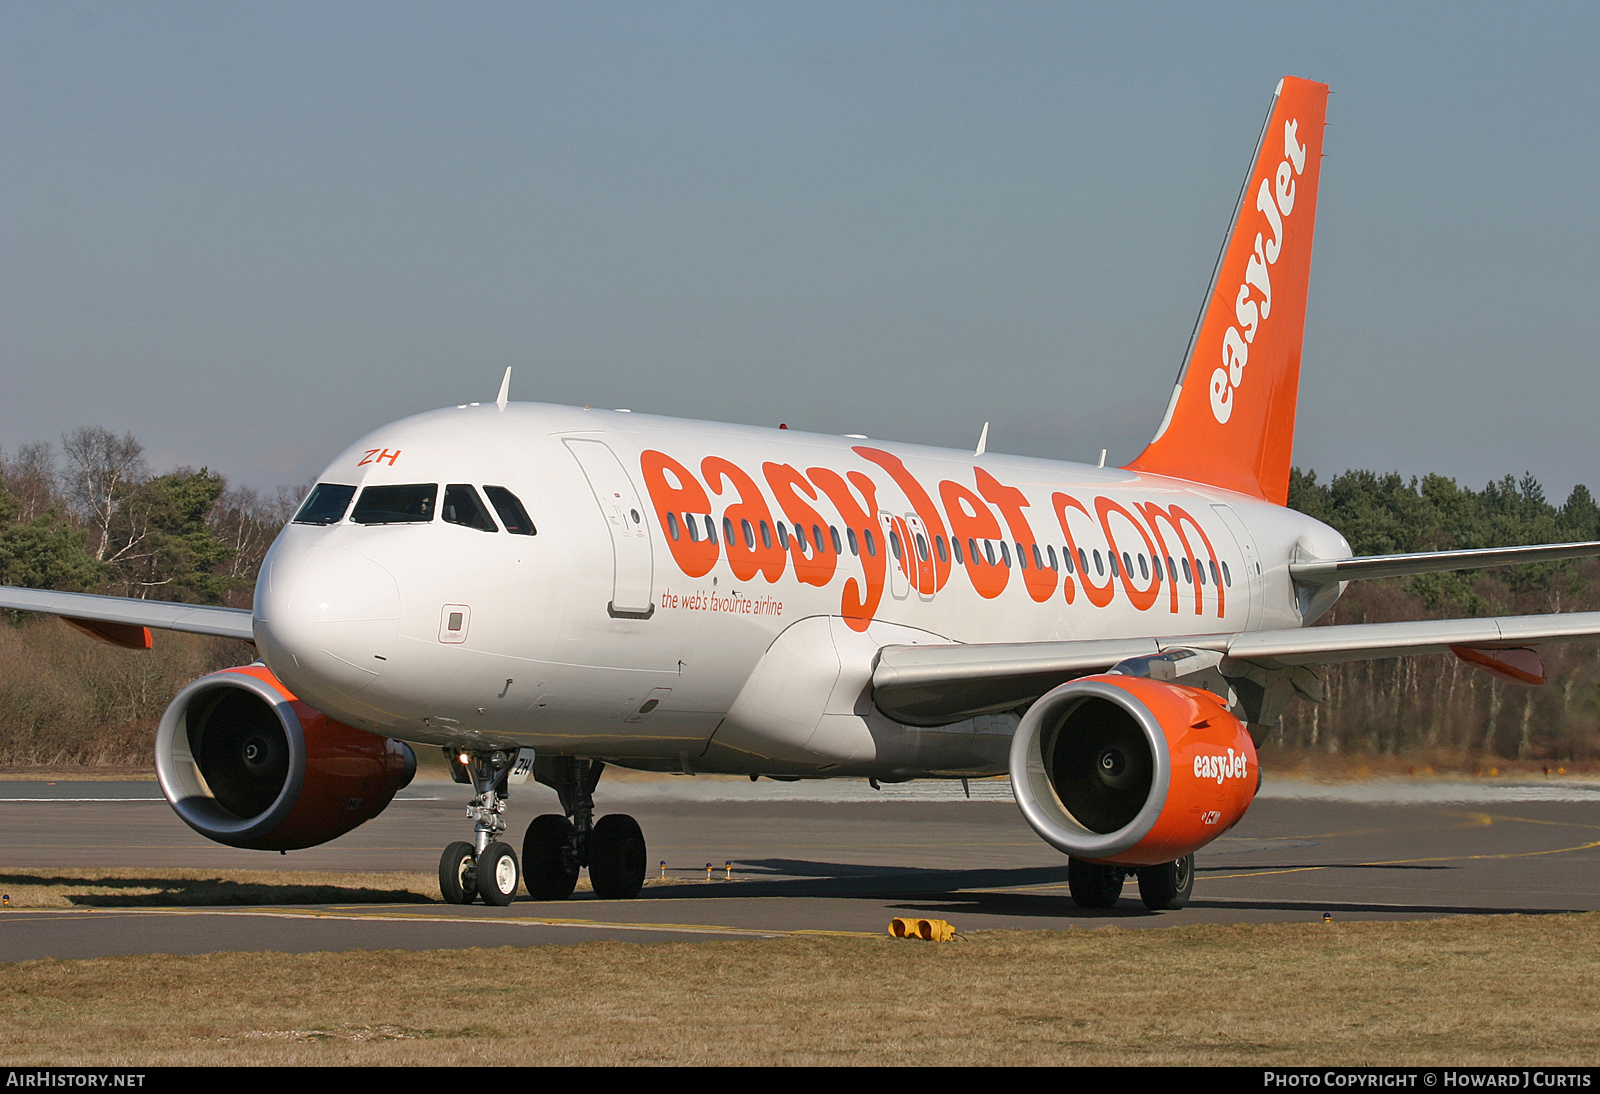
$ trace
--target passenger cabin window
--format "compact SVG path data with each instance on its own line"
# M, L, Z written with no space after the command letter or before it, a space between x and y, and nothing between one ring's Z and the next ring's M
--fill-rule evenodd
M324 525L335 523L342 519L356 490L354 486L324 483L318 483L293 518L293 523Z
M533 536L537 530L520 501L512 492L501 486L485 486L484 490L500 519L502 525L509 534Z
M408 484L409 485L374 486L364 489L350 517L354 523L366 525L432 522L438 494L438 484Z
M491 533L499 531L472 485L465 484L450 484L446 486L441 516L445 522Z

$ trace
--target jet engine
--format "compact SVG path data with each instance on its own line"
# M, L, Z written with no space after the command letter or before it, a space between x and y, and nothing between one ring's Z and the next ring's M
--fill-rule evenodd
M330 841L377 815L414 776L416 759L409 745L336 722L297 699L266 667L257 664L219 671L196 680L179 693L161 719L156 740L156 768L163 792L179 816L196 831L214 841L242 848L285 851L305 848Z
M1055 688L1034 703L1022 720L1013 741L1010 764L1013 792L1026 820L1043 839L1074 858L1128 866L1156 865L1181 859L1228 830L1246 813L1260 782L1255 748L1246 727L1215 694L1197 687L1114 673L1081 678Z

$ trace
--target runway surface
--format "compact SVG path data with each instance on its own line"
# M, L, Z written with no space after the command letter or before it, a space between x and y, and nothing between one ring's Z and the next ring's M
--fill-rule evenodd
M1181 912L1148 913L1130 880L1117 907L1099 912L1077 909L1067 895L1065 861L1025 825L1002 781L974 784L968 801L957 784L913 784L873 791L864 784L757 784L700 778L601 783L600 812L631 812L645 829L653 878L664 858L672 885L651 884L636 901L520 901L505 909L420 903L203 908L91 907L51 910L0 909L0 961L235 950L298 952L576 943L604 937L644 942L821 932L883 932L892 916L948 918L960 931L1208 923L1380 919L1600 910L1600 785L1579 783L1467 784L1404 780L1325 787L1271 781L1238 827L1198 854L1195 899ZM432 872L444 845L469 836L465 788L448 783L415 785L374 821L329 845L284 856L220 847L191 832L167 807L154 783L0 783L0 824L9 835L0 851L0 887L42 883L61 867L167 868ZM512 794L512 843L535 814L555 810L555 795L540 786Z

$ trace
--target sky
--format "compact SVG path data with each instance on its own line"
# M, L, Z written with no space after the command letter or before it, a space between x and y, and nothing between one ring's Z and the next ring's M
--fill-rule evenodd
M970 448L990 420L989 450L1076 460L1131 460L1158 426L1276 81L1289 73L1332 85L1294 459L1326 478L1349 467L1451 475L1467 486L1531 472L1557 501L1578 481L1599 488L1600 116L1593 73L1600 50L1600 5L1418 4L712 3L22 3L0 0L0 450L90 424L139 436L155 469L204 465L262 490L309 481L337 451L369 429L420 410L494 397L503 369L513 367L512 397Z

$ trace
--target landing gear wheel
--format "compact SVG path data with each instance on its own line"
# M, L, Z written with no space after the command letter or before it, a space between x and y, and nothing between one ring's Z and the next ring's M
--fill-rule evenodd
M546 814L535 818L529 825L523 842L522 861L525 885L532 900L563 900L572 896L578 877L577 863L569 860L567 850L574 838L574 825L560 814Z
M640 825L629 815L614 814L603 817L594 827L589 844L589 872L595 895L602 899L630 899L637 896L643 885L647 859L646 846Z
M486 904L503 907L509 905L515 898L521 873L514 850L506 843L496 842L490 844L478 858L476 876L477 891Z
M455 842L446 848L440 860L439 869L439 885L444 901L450 904L464 905L472 903L477 894L476 881L476 860L473 845L465 842Z
M1111 908L1120 896L1123 885L1124 876L1121 867L1093 863L1069 857L1068 872L1069 887L1073 901L1081 908Z
M1194 886L1194 855L1190 854L1176 861L1155 866L1140 868L1137 873L1140 896L1146 907L1151 910L1175 910L1183 908L1189 901Z

